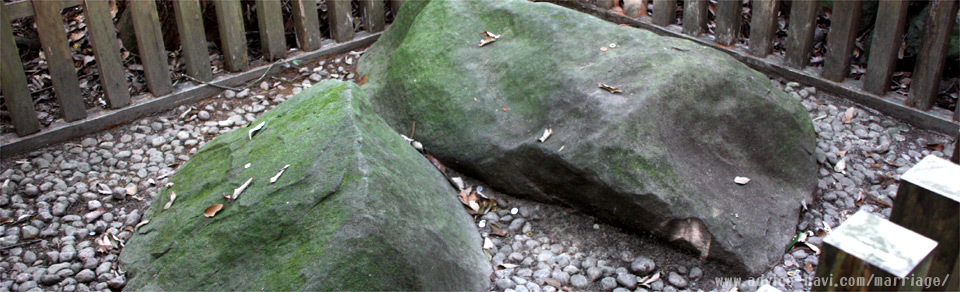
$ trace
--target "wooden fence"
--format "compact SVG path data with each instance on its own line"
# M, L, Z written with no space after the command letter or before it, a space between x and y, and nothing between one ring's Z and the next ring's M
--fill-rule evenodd
M271 68L249 68L248 50L241 12L241 0L214 0L221 50L225 67L228 71L241 73L213 78L199 0L173 0L172 4L181 45L185 74L204 85L185 89L176 89L172 86L169 67L161 33L156 0L127 1L146 85L152 95L132 99L125 76L116 29L107 0L29 0L2 4L0 11L0 66L0 86L16 132L21 138L5 141L1 148L5 155L30 150L48 143L96 131L153 112L170 108L189 99L195 99L218 92L210 90L213 85L236 85L252 79ZM400 1L360 0L363 16L361 20L366 31L355 36L350 0L325 0L330 37L337 42L323 49L317 0L290 0L293 10L294 33L302 58L313 58L326 54L337 53L372 43L384 28L384 9L398 9ZM41 128L11 27L11 21L27 17L34 19L61 116L68 124L48 129ZM63 22L61 10L82 5L87 32L95 57L102 92L108 108L106 113L86 109ZM255 0L262 56L270 62L288 57L280 0ZM99 119L99 123L80 125L94 118ZM161 106L156 100L165 100Z
M715 0L715 34L708 33L708 10L709 0L684 0L680 9L677 0L542 0L594 14L610 21L648 29L658 34L686 38L725 52L760 71L815 86L919 126L953 135L957 134L960 117L960 105L954 113L932 107L938 93L952 28L958 13L958 0L929 0L929 12L925 19L921 44L909 94L905 97L888 93L907 19L906 11L909 0L880 0L866 72L861 81L848 79L861 8L861 0L831 1L834 5L822 69L809 66L814 40L819 0L793 0L790 11L784 57L773 54L781 0L752 0L748 46L738 43L741 34L742 0ZM676 25L678 10L682 11L681 25ZM648 4L652 3L652 16L648 16Z

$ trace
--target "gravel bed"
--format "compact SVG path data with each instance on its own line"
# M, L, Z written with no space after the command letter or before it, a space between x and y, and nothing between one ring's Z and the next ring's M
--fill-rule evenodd
M354 66L359 52L351 52L294 68L239 92L227 91L201 102L142 119L120 127L0 161L0 192L0 256L0 291L78 291L122 289L125 284L124 271L116 265L117 256L152 199L177 167L214 136L243 126L306 86L324 79L355 79ZM573 290L640 291L728 290L736 284L741 291L753 291L766 280L784 291L809 291L812 275L806 267L816 267L818 255L807 247L797 247L784 254L782 262L756 280L730 284L716 279L733 275L722 265L702 261L690 254L672 248L648 234L631 233L568 208L517 199L488 188L484 193L498 199L498 211L477 217L478 230L493 244L486 249L495 268L491 289L499 291L540 291ZM809 243L819 245L822 239L817 233L832 229L860 208L888 218L900 175L926 155L949 156L936 148L939 143L949 150L952 140L946 136L921 130L858 106L849 124L842 119L851 103L790 82L783 88L805 105L819 134L816 156L820 166L818 190L796 229L800 232L810 231ZM493 235L493 224L506 231L506 236ZM467 185L484 185L467 177ZM845 166L842 172L835 166L842 161Z

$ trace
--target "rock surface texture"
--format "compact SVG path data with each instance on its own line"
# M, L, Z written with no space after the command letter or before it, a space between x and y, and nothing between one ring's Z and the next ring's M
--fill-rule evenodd
M808 200L816 185L815 133L804 108L763 76L723 54L687 41L662 37L638 29L616 25L551 4L522 1L415 1L406 3L394 24L361 58L359 71L370 79L364 87L376 109L390 125L402 133L410 133L416 123L415 139L442 162L505 192L542 201L564 204L632 229L651 231L706 258L714 258L748 273L759 274L778 260L796 229L802 199ZM484 30L500 36L496 41L479 47ZM733 183L737 175L752 179L746 186ZM621 90L618 94L598 87L598 81ZM537 141L548 128L553 132L544 142Z
M482 290L488 288L491 268L480 248L481 239L445 179L418 153L374 113L362 92L352 83L325 80L271 110L245 128L221 135L207 144L177 171L171 180L173 186L162 191L143 217L151 222L140 227L119 256L127 272L127 290L216 290L220 291L261 290ZM228 202L222 195L230 195L251 177L253 181L236 199ZM225 205L214 217L204 217L205 208L215 204ZM267 124L249 141L248 130L263 121ZM178 195L168 210L163 208L172 191ZM290 165L274 184L268 181L286 165Z

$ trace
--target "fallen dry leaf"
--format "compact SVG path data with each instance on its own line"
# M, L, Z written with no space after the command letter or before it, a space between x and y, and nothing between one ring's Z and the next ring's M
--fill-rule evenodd
M927 144L923 147L931 150L938 151L942 152L944 149L945 148L943 144L937 143L933 144Z
M605 47L601 47L600 49L602 52L606 52L608 49L608 48L604 46Z
M442 174L446 176L447 173L446 168L441 162L431 155L429 154L424 154L425 158L427 158Z
M503 263L504 264L499 264L497 267L498 270L509 269L514 269L519 266L517 264Z
M598 82L598 87L599 87L612 93L621 93L622 91L621 89L614 87L608 85L603 83Z
M132 184L125 189L127 195L134 195L138 192L138 188L137 185L133 184Z
M223 204L214 204L205 209L203 213L204 216L210 218L215 216L217 212L221 210L223 208Z
M149 223L151 221L147 220L143 220L145 221L142 221L135 225L133 228L136 229L140 227Z
M552 128L549 128L549 127L545 129L541 137L537 139L539 140L538 141L542 143L549 138L552 134L553 133Z
M114 247L114 246L111 240L108 236L108 234L104 234L104 235L96 239L95 242L98 251L102 253L107 253L111 251Z
M551 278L545 278L544 281L546 284L552 286L556 288L561 288L562 286L562 285L558 280Z
M465 187L465 185L462 178L460 177L453 177L451 178L450 179L451 183L455 185L456 186L458 190L463 190Z
M97 185L99 189L98 188L98 193L107 195L112 194L112 192L107 184L99 183Z
M840 156L846 156L844 155L848 152L845 150L840 150L842 151L837 151L837 155Z
M6 224L10 223L14 221L12 217L9 217L5 219L1 221L0 220L0 224Z
M661 273L660 271L657 272L649 276L642 278L639 284L640 285L649 288L651 283L653 283L660 279Z
M734 180L735 183L740 185L744 185L750 182L751 180L750 178L737 176Z
M368 78L367 75L364 75L355 83L359 86L361 86L368 82Z
M269 182L271 183L275 183L284 172L284 171L291 165L287 164L274 176L270 178Z
M232 197L231 195L231 200L236 200L241 193L252 183L253 178L252 177L246 181L243 185L234 190Z
M176 192L171 192L170 196L169 197L169 201L164 205L163 210L165 210L169 209L172 205L177 196L175 193Z
M811 263L807 262L804 262L804 268L808 273L812 273L814 272L814 268Z
M501 36L488 31L484 31L483 33L485 37L489 37L497 39Z
M855 107L851 107L847 109L842 117L842 122L845 124L849 124L853 121L852 120L856 115L856 109Z
M482 39L479 44L479 47L481 47L494 42L498 39L496 38L491 37L487 37L483 39Z
M253 139L251 138L265 126L265 122L262 122L257 125L257 126L253 128L248 131L248 139L251 140Z
M495 223L491 223L490 225L491 229L491 234L503 237L505 237L507 233L506 232L506 231L501 228L496 224Z
M485 237L484 240L482 248L485 249L490 249L494 247L494 245L490 239Z
M846 166L845 157L839 160L834 167L834 171L839 172L845 174L845 168Z

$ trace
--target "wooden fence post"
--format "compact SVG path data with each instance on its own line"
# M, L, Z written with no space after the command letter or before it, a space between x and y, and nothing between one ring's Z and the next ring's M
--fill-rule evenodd
M960 179L960 166L938 157L931 155L924 158L901 177L901 181L890 218L892 222L937 241L938 245L931 255L931 264L927 276L940 278L945 281L947 276L954 277L958 275L950 275L958 259L958 248L960 248L960 183L956 180ZM941 290L958 291L960 287L944 287L946 283L942 283L931 290Z
M890 79L894 72L898 52L906 21L906 15L909 2L905 0L878 1L878 10L870 50L866 74L863 78L863 90L878 95L882 95L886 93L890 85Z
M802 69L809 63L813 42L814 32L816 28L816 13L819 7L819 0L805 0L801 1L793 1L791 9L788 35L786 43L785 62L790 66L798 69Z
M775 34L777 30L778 24L777 20L779 8L779 0L753 0L751 25L749 40L749 53L757 57L764 58L772 52L773 48L773 42Z
M286 41L284 35L283 21L280 1L272 0L256 0L256 5L261 48L265 59L273 61L284 57L286 52Z
M176 21L178 29L184 62L184 69L189 76L202 81L208 81L212 80L210 56L204 31L200 5L198 0L177 0L172 2Z
M5 102L10 114L12 122L18 135L24 136L40 131L40 125L29 89L13 34L7 10L0 10L0 64L3 68L0 72L0 84L3 90Z
M930 263L928 254L938 245L935 241L893 223L870 214L866 211L859 211L850 217L825 238L814 281L813 291L884 291L899 290L905 283L890 283L894 277L901 279L908 276L923 277ZM914 282L906 281L907 286L914 286Z
M388 0L388 3L392 12L394 19L396 19L398 15L399 11L400 8L403 2L403 0Z
M290 3L293 7L294 24L299 48L303 51L311 51L319 49L321 45L321 34L319 30L319 19L317 11L316 2L312 0L295 0ZM328 18L332 9L328 6ZM331 0L327 0L329 4Z
M913 75L913 81L905 104L923 110L928 110L933 106L933 102L938 93L950 38L958 10L958 0L931 0L927 8L928 13L924 21L924 26L917 58L917 62Z
M169 74L169 69L166 50L164 50L161 30L155 0L140 0L138 1L129 1L128 4L131 11L134 32L136 37L140 60L143 66L147 86L154 96L160 96L172 92L172 87Z
M675 22L676 18L676 10L677 4L676 0L653 0L654 9L653 14L653 23L659 26L666 27Z
M218 26L221 42L221 50L224 57L226 68L231 71L238 72L245 70L248 64L246 39L242 15L242 10L239 0L218 0L213 2L215 3Z
M115 109L125 107L131 103L126 74L122 62L120 49L117 44L117 33L109 11L109 5L108 1L84 0L84 7L85 19L87 26L89 39L93 48L97 66L100 72L99 78L103 92L110 107Z
M327 0L328 9L327 12L327 16L330 28L330 32L333 39L338 42L343 42L351 40L354 36L354 31L353 20L351 14L351 5L349 0Z
M731 46L737 43L739 37L742 12L742 1L738 0L718 0L717 6L716 23L716 42L721 45L727 46Z
M850 61L852 52L855 46L855 40L857 36L857 31L860 18L861 4L860 0L843 0L834 2L834 11L831 17L830 32L827 37L826 49L827 50L824 62L824 68L822 72L822 77L828 80L839 82L848 76L850 71Z
M685 0L684 3L682 27L682 33L696 37L708 30L706 29L708 16L707 5L708 4L706 0Z
M362 8L364 29L370 33L378 32L383 30L385 25L384 14L384 4L382 0L362 0L360 1Z
M32 0L35 16L35 22L47 63L48 69L58 102L64 119L68 122L79 120L87 116L85 105L80 91L78 78L64 28L59 1Z

